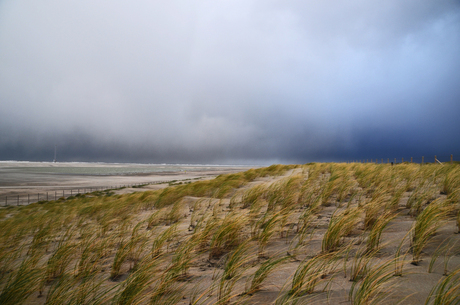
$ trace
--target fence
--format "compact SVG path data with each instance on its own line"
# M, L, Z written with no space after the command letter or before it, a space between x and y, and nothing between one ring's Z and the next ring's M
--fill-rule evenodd
M390 163L394 164L407 162L410 163L418 163L422 164L427 163L450 163L459 162L458 160L454 160L452 153L451 155L447 155L435 156L430 158L426 158L423 156L414 158L414 157L387 158L363 159L359 159L350 161L347 163Z
M98 191L104 191L115 190L125 188L138 187L153 184L158 184L167 183L171 181L156 181L149 183L144 183L121 185L115 186L93 187L80 187L61 189L54 190L52 191L33 193L15 195L3 196L3 202L2 206L10 206L14 205L18 206L43 201L57 200L61 198L67 198L81 194L86 194Z

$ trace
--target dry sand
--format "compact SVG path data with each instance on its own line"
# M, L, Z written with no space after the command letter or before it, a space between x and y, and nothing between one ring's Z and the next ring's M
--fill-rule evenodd
M460 241L460 234L455 234L457 229L452 216L438 231L433 239L423 251L422 260L418 266L410 265L410 254L405 259L403 277L395 277L395 284L385 292L387 294L384 304L424 304L429 292L439 280L443 278L445 263L448 271L452 271L460 266L460 252L457 246ZM26 175L12 172L10 165L9 175L17 180L14 185L3 187L2 191L35 190L42 188L118 184L127 184L192 179L210 179L220 174L246 170L246 167L227 167L205 168L192 166L174 171L143 174L98 176L90 175L72 175L44 174ZM319 214L315 224L316 229L305 246L299 249L296 259L292 259L277 268L275 272L268 277L261 290L248 300L248 304L267 304L275 302L283 285L291 280L301 260L321 251L321 243L336 206L332 204L323 208ZM406 192L399 203L399 214L384 232L382 238L384 244L376 256L376 260L391 260L401 240L405 239L402 253L406 252L409 246L407 234L415 219L409 215L405 205L410 194ZM349 304L348 295L351 284L349 277L339 270L332 279L329 294L321 291L321 284L304 304ZM205 287L210 286L216 270L222 267L220 261L211 261L206 252L196 259L190 270L190 285L200 283ZM265 254L267 258L286 253L295 234L290 234L286 237L275 235L268 243ZM439 245L448 240L455 246L448 257L441 256L434 265L433 272L429 273L427 270L431 260ZM288 177L294 171L289 171L284 176L259 178L238 190L239 192L259 184L271 184ZM191 222L192 213L185 211L179 227L185 235L192 234L187 228ZM260 258L254 261L254 267L249 266L242 280L249 278L264 259ZM220 213L225 214L229 209L229 198L221 202L214 200ZM167 186L167 184L159 185L152 184L143 188L126 188L117 192L131 192ZM349 241L362 235L365 230L361 221L347 240ZM33 166L82 166L79 164L46 164L40 163ZM244 281L240 281L235 287L235 296L244 290ZM201 198L187 197L185 201L190 206ZM2 174L8 171L9 164L0 164ZM190 300L188 294L178 304L189 304ZM44 299L36 298L31 304L43 304ZM126 266L122 280L128 276L129 271ZM354 251L348 260L348 265L352 264ZM7 176L1 176L0 183L3 183ZM215 301L214 297L205 304L211 304ZM19 184L21 176L24 181Z

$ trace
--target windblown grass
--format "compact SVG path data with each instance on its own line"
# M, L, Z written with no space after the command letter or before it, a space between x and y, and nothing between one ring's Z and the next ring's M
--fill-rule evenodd
M324 235L322 243L322 252L325 253L338 250L342 243L342 238L350 234L352 230L356 225L359 220L360 212L357 208L350 209L352 208L340 212L336 212L332 217L329 223L327 230Z
M289 257L282 257L277 259L273 258L269 259L263 263L261 265L254 274L252 278L248 283L245 293L250 295L255 293L256 291L260 290L263 283L266 279L274 270L278 265L286 261Z
M412 231L411 250L412 248L413 260L412 262L415 266L419 263L421 255L422 250L428 243L437 230L442 224L444 220L448 213L446 206L444 206L443 201L438 199L430 204L420 213L415 222L414 227Z
M400 284L409 272L423 272L429 277L444 276L428 297L425 304L458 304L458 246L460 236L451 229L456 225L460 228L460 169L459 165L373 164L356 164L313 163L304 165L277 165L219 177L215 179L171 186L160 190L121 195L109 191L25 206L0 208L0 304L46 304L226 304L275 302L279 304L330 303L376 304L412 296ZM412 263L417 264L426 256L427 264L412 265L404 258L412 253ZM435 263L444 255L444 271ZM402 240L390 240L394 233ZM418 291L424 300L428 292Z
M314 292L316 286L321 282L330 281L330 279L327 279L327 275L334 273L337 266L337 257L333 254L328 253L326 254L318 255L301 263L297 269L292 280L292 286L289 292L292 296L296 297L305 294L310 294Z
M277 227L281 219L282 213L278 212L273 214L269 213L265 214L266 217L261 218L259 226L259 231L257 235L257 239L259 244L258 250L259 256L262 256L265 249L270 239L274 234Z
M222 274L221 274L218 286L217 304L225 304L237 296L233 294L233 290L236 283L243 275L245 265L249 262L250 259L248 243L242 243L239 247L234 250L227 258Z
M371 252L379 249L381 237L384 229L386 228L390 221L394 219L397 215L393 212L391 211L387 211L382 214L378 218L372 225L371 229L368 236L367 243L367 252Z
M144 293L148 288L155 280L154 273L159 264L159 261L155 259L149 259L147 256L146 258L135 272L131 273L113 299L113 304L138 304L148 299L148 295Z
M210 247L210 251L209 258L218 258L225 253L239 245L243 241L242 230L245 225L247 221L245 217L236 217L234 214L230 213L222 220L221 224L217 227L215 232L211 240Z
M435 305L456 304L460 304L460 268L459 268L440 280L438 284L433 288L426 300L425 305Z
M37 266L39 258L38 256L29 256L23 260L21 264L8 276L0 295L0 304L10 305L19 304L23 304L32 293L38 289L43 276L43 269Z
M390 259L389 261L385 261L377 265L370 268L364 276L361 281L354 282L350 290L350 298L353 305L364 304L381 304L386 297L387 299L392 287L391 283L394 278L393 275L393 263Z

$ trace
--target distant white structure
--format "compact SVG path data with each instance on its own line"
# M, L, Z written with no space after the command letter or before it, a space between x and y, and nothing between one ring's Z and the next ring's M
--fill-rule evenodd
M57 162L56 155L57 145L55 145L54 156L53 163L56 163Z

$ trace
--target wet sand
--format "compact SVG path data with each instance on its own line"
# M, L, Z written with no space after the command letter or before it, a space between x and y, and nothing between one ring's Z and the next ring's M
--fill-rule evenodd
M88 192L97 188L114 188L131 185L148 184L142 188L126 188L123 192L141 191L163 187L168 184L158 184L176 180L181 181L204 179L211 179L221 174L244 171L252 167L248 166L196 165L172 165L103 163L67 162L69 163L0 161L0 205L4 205L7 196L12 204L17 201L18 195L22 205L28 196L36 199L39 195L44 197L48 192L50 200L61 194L63 190L83 192Z

